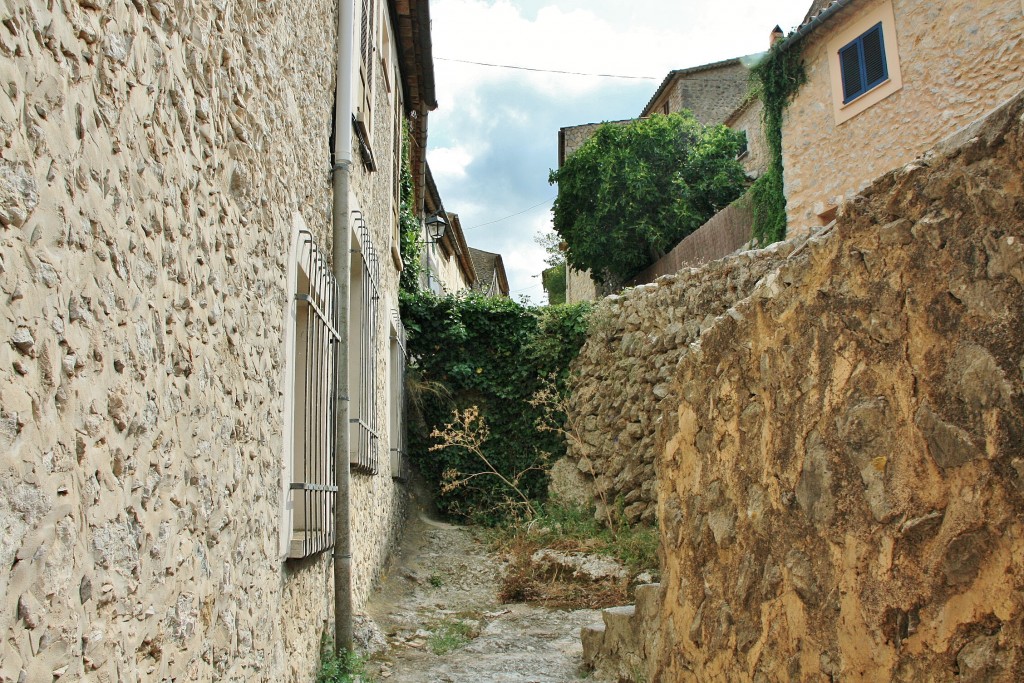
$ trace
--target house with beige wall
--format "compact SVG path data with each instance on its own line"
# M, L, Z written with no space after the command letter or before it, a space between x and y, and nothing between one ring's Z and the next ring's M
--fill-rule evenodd
M957 130L976 121L1024 89L1024 4L1019 0L995 0L932 2L925 0L816 0L799 30L783 44L783 49L800 49L806 68L807 80L785 112L782 137L789 232L793 234L830 222L838 205L868 185L874 178L914 159Z
M321 637L336 620L336 608L359 610L381 568L402 516L402 327L398 314L398 210L403 120L408 120L418 201L422 204L427 117L435 106L428 2L285 0L274 3L60 3L0 2L0 375L0 681L88 680L103 681L310 681L317 667Z

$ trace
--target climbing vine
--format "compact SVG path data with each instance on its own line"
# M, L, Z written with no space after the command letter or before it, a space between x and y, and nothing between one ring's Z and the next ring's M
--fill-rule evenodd
M784 238L786 233L786 200L784 195L782 149L782 120L784 111L800 88L806 81L806 73L799 44L782 48L788 41L778 41L770 49L765 59L752 68L751 78L754 91L763 103L763 131L769 152L768 170L754 183L750 191L753 202L753 236L758 245L766 245Z
M438 508L450 515L490 523L500 521L509 498L542 501L547 493L547 462L561 457L565 450L564 440L552 432L537 431L537 420L546 414L545 407L531 402L542 389L563 390L569 366L585 340L590 305L582 304L530 308L507 298L436 296L429 293L401 294L402 317L408 333L408 346L411 362L407 389L412 398L408 448L421 473L436 487ZM463 416L471 410L474 426L486 425L486 437L469 444L450 438L438 449L439 438L453 422L456 410ZM482 461L499 474L470 478L468 485L452 486L452 482L482 471Z
M403 148L400 184L400 201L399 224L400 249L403 267L400 277L400 287L402 291L413 293L419 289L419 279L422 268L421 258L420 225L414 208L415 200L410 154L411 147L408 122L403 119L402 134L402 144Z

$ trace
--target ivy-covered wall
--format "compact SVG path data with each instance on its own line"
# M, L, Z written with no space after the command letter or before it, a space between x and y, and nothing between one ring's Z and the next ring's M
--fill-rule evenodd
M437 440L429 435L452 421L453 412L476 405L491 431L483 449L486 456L509 479L533 467L520 481L520 488L531 498L540 501L546 497L547 479L545 463L564 454L564 445L557 433L537 430L537 421L545 415L546 405L530 405L537 392L549 386L557 389L564 386L571 360L576 356L586 334L589 306L585 304L530 308L507 298L437 296L425 293L402 296L402 315L408 334L410 373L407 385L410 402L409 450L421 473L439 489L437 504L446 514L486 522L497 522L512 491L495 476L480 476L455 491L440 490L446 469L468 474L485 469L477 456L459 447L430 450Z

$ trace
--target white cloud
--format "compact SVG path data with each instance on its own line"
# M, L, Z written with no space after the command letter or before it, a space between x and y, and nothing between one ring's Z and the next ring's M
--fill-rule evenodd
M558 127L636 116L669 71L766 50L770 30L777 24L787 31L799 23L812 0L736 0L730 3L686 0L436 0L431 5L435 77L439 109L431 114L428 157L446 208L460 214L463 226L478 226L521 211L551 197L556 190L546 183L548 169L555 165ZM502 254L512 290L529 294L536 303L545 300L536 275L544 268L544 251L532 240L539 231L550 229L550 212L538 210L466 232L470 245ZM644 81L572 76L469 65L440 58L579 72L650 76Z
M474 160L474 156L465 146L456 146L452 147L428 148L428 158L431 170L435 180L450 181L457 181L466 178L466 168Z

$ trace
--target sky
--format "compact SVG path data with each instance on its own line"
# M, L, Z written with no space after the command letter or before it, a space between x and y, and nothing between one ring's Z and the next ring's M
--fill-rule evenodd
M800 23L812 0L470 0L433 0L430 6L438 109L429 115L428 160L445 209L458 214L469 246L502 254L513 298L539 305L546 302L539 274L545 268L543 248L535 243L535 235L551 231L551 206L558 189L548 183L549 171L557 167L557 134L562 127L637 117L669 71L766 51L771 30L777 24L787 33ZM584 76L481 66L466 61L547 70L634 77Z

